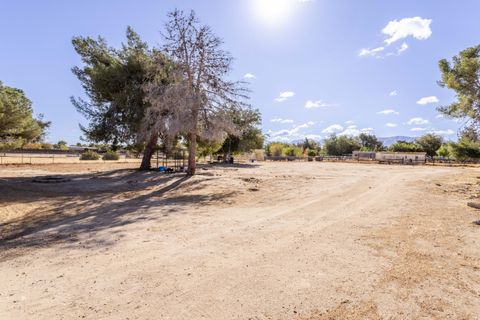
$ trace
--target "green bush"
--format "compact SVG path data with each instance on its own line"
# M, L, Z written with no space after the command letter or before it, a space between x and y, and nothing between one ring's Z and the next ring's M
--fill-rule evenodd
M283 149L283 153L285 156L296 157L300 157L302 154L302 149L298 147L291 145L293 146L288 146Z
M308 150L307 156L308 155L309 157L313 157L317 156L317 152L314 150Z
M106 161L114 161L119 160L119 154L113 151L108 151L103 155L102 159Z
M81 160L98 160L100 159L100 155L98 153L89 150L81 154L80 159Z

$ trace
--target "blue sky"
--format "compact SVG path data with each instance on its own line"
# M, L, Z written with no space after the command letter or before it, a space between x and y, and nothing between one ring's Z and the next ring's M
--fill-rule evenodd
M70 44L73 36L104 36L111 45L117 46L123 41L126 27L130 24L151 46L162 43L159 33L165 21L167 12L175 8L195 10L203 22L209 25L225 42L225 47L235 58L231 78L240 80L246 76L253 91L251 104L261 110L263 117L263 130L270 135L271 140L297 140L305 136L320 139L331 133L356 134L362 130L372 132L381 137L400 135L418 136L428 132L436 132L454 140L460 124L449 119L439 118L435 108L454 100L454 93L437 85L440 75L437 64L441 58L450 58L464 48L480 44L480 0L419 0L396 1L372 0L232 0L191 1L93 0L72 1L54 0L3 0L0 5L0 81L7 85L22 88L33 102L35 113L42 113L53 123L47 139L53 142L64 139L71 143L77 142L81 133L77 124L85 122L70 103L70 96L84 96L80 84L70 70L81 62Z

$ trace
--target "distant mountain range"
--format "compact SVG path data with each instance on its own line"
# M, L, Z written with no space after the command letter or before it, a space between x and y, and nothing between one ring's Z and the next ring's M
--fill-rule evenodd
M377 139L381 141L382 143L383 141L384 146L389 146L400 140L403 141L410 142L414 142L416 138L415 137L403 136L394 136L392 137L380 137Z

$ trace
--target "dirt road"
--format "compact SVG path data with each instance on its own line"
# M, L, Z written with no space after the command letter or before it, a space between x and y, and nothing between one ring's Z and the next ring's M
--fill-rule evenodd
M479 196L480 169L470 168L416 167L321 163L278 163L249 166L209 167L192 179L126 170L90 172L70 170L64 173L72 180L62 184L34 184L30 177L52 173L40 168L9 168L0 170L0 308L0 319L298 319L480 319L480 228L471 222L480 218L479 211L466 207L466 202Z

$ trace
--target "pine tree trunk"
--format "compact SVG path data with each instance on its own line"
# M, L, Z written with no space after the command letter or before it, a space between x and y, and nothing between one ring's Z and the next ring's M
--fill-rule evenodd
M195 175L196 169L196 154L197 136L196 132L191 132L190 135L189 148L188 165L187 176L191 176Z
M140 168L140 170L150 170L151 166L151 159L155 150L155 149L157 142L157 135L153 134L150 140L146 146L143 155L142 162Z

